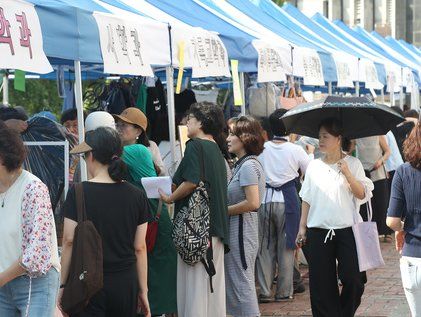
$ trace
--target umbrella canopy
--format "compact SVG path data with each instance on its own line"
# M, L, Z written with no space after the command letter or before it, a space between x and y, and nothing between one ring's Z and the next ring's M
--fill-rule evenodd
M404 118L387 106L375 103L365 97L345 97L329 96L320 100L299 105L288 111L282 118L288 132L318 138L319 132L319 125L322 120L333 117L339 119L342 125L343 136L352 139L385 134L393 127L404 121Z

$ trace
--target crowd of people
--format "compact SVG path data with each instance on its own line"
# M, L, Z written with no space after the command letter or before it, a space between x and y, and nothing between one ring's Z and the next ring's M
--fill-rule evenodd
M177 314L181 317L260 316L259 303L294 301L295 294L306 292L300 271L300 262L308 262L310 295L313 317L353 316L359 307L367 279L366 273L360 271L352 225L367 218L367 204L371 199L379 236L383 243L390 243L395 231L397 250L402 252L401 267L403 287L413 316L421 316L421 125L416 111L404 114L408 119L386 135L349 140L344 137L341 122L331 117L319 123L319 140L288 134L281 118L287 110L277 109L267 118L240 116L226 120L220 107L211 102L194 103L185 115L189 140L177 163L165 164L160 146L147 138L148 119L140 109L131 106L117 116L100 111L90 113L85 119L85 141L72 149L71 172L74 185L80 177L79 160L86 161L88 180L81 183L87 220L91 221L102 243L101 268L104 272L100 290L69 316L156 316ZM18 134L26 129L23 120L10 119L0 123L0 210L3 216L0 225L0 316L54 316L66 313L62 301L70 282L78 232L80 200L75 185L71 187L63 204L64 224L62 242L58 239L47 185L21 167L28 152ZM206 263L188 264L177 253L172 236L172 217L190 206L196 189L204 182L209 197L209 243ZM172 176L172 194L160 191L161 199L147 198L141 181L143 177ZM72 109L63 114L61 122L71 133L78 135L77 112ZM158 221L153 246L149 248L152 223Z

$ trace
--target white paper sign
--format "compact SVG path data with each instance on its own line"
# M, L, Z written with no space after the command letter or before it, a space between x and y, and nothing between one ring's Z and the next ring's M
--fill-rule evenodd
M350 65L352 65L349 60L349 57L343 56L341 56L337 54L333 54L333 58L336 66L337 74L337 87L346 87L353 88L354 84L352 78L352 71L350 67ZM358 60L356 60L355 66L358 67Z
M0 0L0 69L17 69L30 72L45 74L54 71L48 60L43 50L43 42L40 24L37 14L34 8L33 4L18 0Z
M200 32L196 32L191 36L187 45L190 52L190 56L192 57L192 76L193 78L225 76L226 77L232 77L229 70L228 53L223 43L217 34L203 30Z
M258 52L258 74L257 81L261 83L267 82L286 81L286 74L292 74L291 57L291 46L275 46L265 41L261 40L254 40L252 44Z
M315 50L309 49L305 49L302 56L304 72L304 85L324 86L325 84L323 73L322 66L320 58L318 54Z
M360 62L359 67L360 77L360 81L365 82L365 87L368 89L372 88L373 89L381 89L383 88L383 84L379 82L378 77L377 71L374 64L371 60L365 59L361 59Z
M403 69L402 67L403 82L403 86L408 88L412 86L413 79L413 75L412 72L410 68L404 67Z
M152 199L156 199L160 198L160 195L159 190L161 190L167 195L171 195L172 191L171 186L172 186L172 182L171 177L167 176L163 177L143 177L141 180L142 186L144 187L147 197Z
M146 51L147 48L141 32L146 32L141 23L135 21L117 17L112 15L95 12L93 14L98 26L100 38L100 43L104 66L104 73L127 75L153 76L153 72Z

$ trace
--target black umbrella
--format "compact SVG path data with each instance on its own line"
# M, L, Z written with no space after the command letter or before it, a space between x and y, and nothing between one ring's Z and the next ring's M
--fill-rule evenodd
M337 118L342 124L342 128L344 136L350 139L354 139L377 135L384 135L394 127L405 120L398 114L388 106L377 104L365 97L347 97L329 96L320 100L299 105L291 109L281 118L286 126L288 132L311 137L318 138L319 130L319 125L323 119L332 117Z

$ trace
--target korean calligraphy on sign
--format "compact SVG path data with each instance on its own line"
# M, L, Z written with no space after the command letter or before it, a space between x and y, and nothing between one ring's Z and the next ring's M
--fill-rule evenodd
M351 66L358 67L358 59L351 57L338 54L334 54L333 57L336 66L337 76L337 87L344 87L353 88L354 84L352 79L353 77L351 71Z
M325 85L322 67L321 61L319 56L316 51L312 50L305 50L305 52L302 56L303 60L304 76L304 85L316 85L323 86Z
M256 40L252 42L258 53L258 82L267 82L286 81L286 73L291 73L291 46L280 47L271 45L268 43L261 40Z
M192 77L196 78L214 76L221 76L230 77L228 57L227 51L224 45L218 36L211 32L203 31L192 35L188 44L190 52L190 56L192 57Z
M360 73L362 73L362 79L363 77L365 83L365 87L369 89L379 89L383 88L383 84L380 83L378 79L377 71L373 62L367 59L362 59L361 58L360 63L362 67L360 67Z
M41 30L39 20L33 5L24 1L0 0L0 68L7 69L17 69L39 73L47 73L53 70L47 59L43 50L43 46Z
M148 59L144 42L142 39L142 25L134 21L123 19L105 14L99 13L94 13L94 17L97 23L99 29L101 50L104 64L104 73L121 74L149 76L153 76L153 72Z

